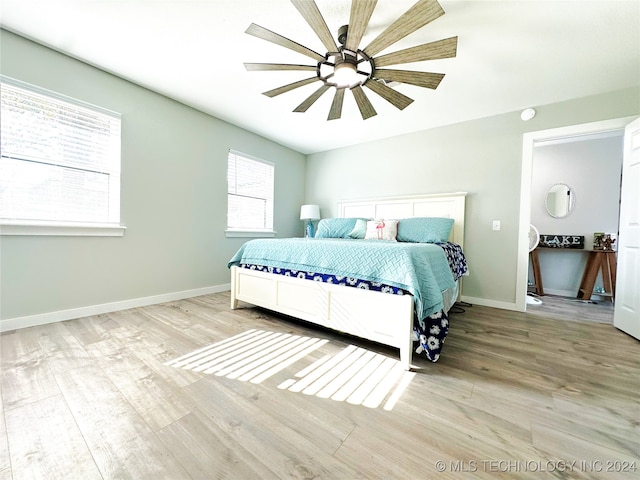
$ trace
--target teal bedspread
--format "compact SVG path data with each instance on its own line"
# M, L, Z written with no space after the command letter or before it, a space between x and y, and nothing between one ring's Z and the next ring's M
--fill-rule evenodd
M444 308L442 292L455 286L455 282L446 257L441 247L434 244L346 239L302 238L289 238L285 239L258 239L249 241L242 246L227 265L253 264L299 271L321 273L355 278L382 283L404 289L413 295L418 318L422 319L439 311Z

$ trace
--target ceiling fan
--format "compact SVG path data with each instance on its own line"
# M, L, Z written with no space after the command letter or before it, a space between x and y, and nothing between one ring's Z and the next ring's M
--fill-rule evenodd
M302 65L271 63L244 63L247 71L283 71L287 70L316 71L314 76L264 92L266 96L273 97L320 80L322 85L296 108L293 112L306 112L328 89L335 88L335 93L327 120L332 120L341 118L343 101L346 89L352 92L363 119L369 118L377 114L362 87L368 88L402 111L414 100L388 86L390 82L404 83L436 90L445 74L380 68L392 65L455 57L457 50L457 36L416 46L375 57L378 53L415 31L445 14L437 0L420 0L389 26L364 48L360 49L359 45L378 0L352 0L349 23L339 29L337 39L340 45L336 43L314 0L290 0L319 38L328 51L323 55L254 23L244 32L310 57L316 61L316 65Z

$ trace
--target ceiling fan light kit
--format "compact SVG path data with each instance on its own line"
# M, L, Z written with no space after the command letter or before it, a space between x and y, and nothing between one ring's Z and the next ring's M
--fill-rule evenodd
M378 0L352 0L349 22L337 31L338 47L314 0L290 0L327 49L327 53L323 55L289 39L256 24L251 24L246 33L289 49L316 60L316 65L302 65L263 63L245 63L245 68L249 71L315 70L317 75L262 93L267 96L273 97L317 81L322 82L321 86L292 111L304 112L328 90L335 89L334 97L327 120L340 119L345 90L351 91L364 120L377 114L362 87L372 91L402 111L414 100L388 86L403 83L436 90L445 74L406 70L384 69L379 67L455 57L457 52L457 36L386 54L376 58L377 54L420 28L442 16L445 12L436 0L420 0L375 38L367 47L360 50L359 46Z
M325 86L340 88L352 88L364 84L371 76L375 68L370 58L361 51L349 51L342 49L336 52L328 52L325 56L325 61L317 63L317 78L321 80Z

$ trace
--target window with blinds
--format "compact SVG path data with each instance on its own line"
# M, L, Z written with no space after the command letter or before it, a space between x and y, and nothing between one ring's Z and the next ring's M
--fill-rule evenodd
M230 150L228 156L228 202L227 231L273 232L274 170L274 165L263 160L241 153Z
M0 80L1 112L0 140L2 148L0 158L0 221L4 224L15 222L39 224L64 224L76 222L84 224L120 224L120 156L121 122L119 114L2 76Z

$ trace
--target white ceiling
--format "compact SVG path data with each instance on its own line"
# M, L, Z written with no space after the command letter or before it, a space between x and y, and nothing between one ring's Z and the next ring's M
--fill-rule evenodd
M303 153L311 153L482 117L640 85L640 2L636 0L490 0L440 0L446 14L381 52L386 53L455 35L459 37L457 58L390 67L447 74L436 91L404 84L393 88L416 100L402 112L372 92L366 91L379 115L363 121L351 95L346 95L342 119L326 121L333 94L327 93L305 113L292 113L293 109L319 86L319 82L270 99L261 92L311 76L306 72L246 72L242 62L289 63L314 64L307 57L243 33L254 22L321 53L325 48L289 0L1 0L0 24L4 28L34 40ZM364 46L413 4L416 0L379 0L360 47ZM349 20L350 0L315 0L332 33Z

